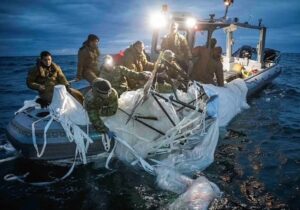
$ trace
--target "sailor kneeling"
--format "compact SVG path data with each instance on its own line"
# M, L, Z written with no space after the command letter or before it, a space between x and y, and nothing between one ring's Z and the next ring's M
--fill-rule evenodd
M117 111L118 107L118 95L115 89L112 88L110 82L104 79L98 78L93 81L92 85L92 89L85 95L85 107L87 111L90 120L95 129L100 133L107 133L111 139L114 135L114 133L109 131L109 130L101 119L102 116L105 117L114 115Z
M188 76L186 72L179 66L175 60L175 54L170 50L165 50L162 57L161 62L159 66L157 77L157 88L158 92L165 93L172 92L178 89L185 91L187 90L188 81Z
M151 75L151 72L144 72L146 71L141 72L137 72L129 69L123 66L115 66L114 63L112 56L108 55L106 55L104 59L104 63L101 67L100 72L101 78L108 80L111 84L111 85L117 92L119 96L124 92L130 90L128 83L128 79L134 80L138 82L142 82L143 84L148 80Z

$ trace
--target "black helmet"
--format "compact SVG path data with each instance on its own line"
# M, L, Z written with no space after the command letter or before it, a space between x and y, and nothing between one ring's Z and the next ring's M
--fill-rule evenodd
M111 92L111 85L109 81L104 79L98 78L97 78L93 81L92 86L94 92L95 90L95 93L103 95L109 95Z

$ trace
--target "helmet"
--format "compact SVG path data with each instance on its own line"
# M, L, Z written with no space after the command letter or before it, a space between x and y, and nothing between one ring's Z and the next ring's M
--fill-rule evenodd
M174 53L170 50L165 50L163 53L162 59L170 63L175 59L175 53Z
M109 81L104 79L98 78L97 78L93 81L92 86L93 92L101 95L106 95L106 96L110 94L111 92L111 85Z

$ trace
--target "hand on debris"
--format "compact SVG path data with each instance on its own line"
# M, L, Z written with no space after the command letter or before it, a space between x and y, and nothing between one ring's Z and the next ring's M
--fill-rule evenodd
M143 72L142 73L144 77L144 79L148 80L151 76L152 73L150 72L145 71Z

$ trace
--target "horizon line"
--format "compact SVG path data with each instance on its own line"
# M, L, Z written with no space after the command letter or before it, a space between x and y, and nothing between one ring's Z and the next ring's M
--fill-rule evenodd
M0 58L4 58L8 57L6 58L13 57L39 57L39 55L0 55ZM52 56L77 56L77 54L52 54ZM279 52L282 54L300 54L300 50L299 52ZM116 53L101 53L103 56L103 54L105 55L109 54L113 55L114 54L118 54Z

